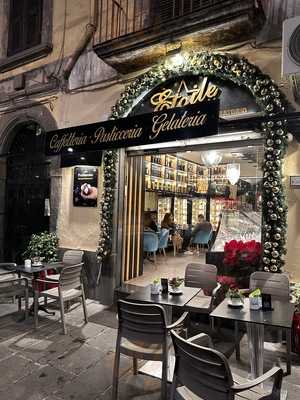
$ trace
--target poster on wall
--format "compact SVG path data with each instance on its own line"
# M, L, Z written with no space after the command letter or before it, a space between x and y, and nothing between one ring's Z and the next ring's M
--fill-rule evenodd
M96 167L88 166L83 166L81 167L75 167L74 170L73 198L73 205L76 207L97 207L98 183L98 171Z

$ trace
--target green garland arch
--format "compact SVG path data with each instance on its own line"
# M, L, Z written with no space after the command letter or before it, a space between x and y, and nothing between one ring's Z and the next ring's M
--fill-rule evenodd
M265 112L266 117L285 112L286 100L273 80L268 76L262 73L258 67L235 55L206 52L193 53L185 57L185 62L178 66L173 65L167 61L152 68L129 84L121 95L119 100L113 108L110 119L117 119L126 116L132 108L137 98L145 94L156 86L169 79L184 75L216 76L224 80L229 80L250 90L255 97L257 102ZM265 154L263 166L262 229L263 254L262 259L264 270L271 272L282 272L284 265L284 260L286 252L286 228L287 210L284 186L282 182L282 165L287 147L287 120L282 119L275 122L269 121L262 124L262 129L265 136ZM105 152L104 159L104 178L103 197L101 203L101 221L99 243L97 251L97 257L100 264L111 253L112 245L112 237L114 190L116 182L116 167L118 159L117 151L111 150Z

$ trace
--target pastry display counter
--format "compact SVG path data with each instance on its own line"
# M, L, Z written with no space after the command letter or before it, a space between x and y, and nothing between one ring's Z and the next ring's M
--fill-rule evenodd
M233 240L242 241L246 241L255 240L259 242L261 241L261 214L256 212L249 212L229 210L223 210L222 217L219 230L214 244L211 249L212 252L223 252L225 243Z

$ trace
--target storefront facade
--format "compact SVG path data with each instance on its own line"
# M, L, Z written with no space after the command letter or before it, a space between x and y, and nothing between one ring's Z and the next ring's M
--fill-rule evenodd
M188 61L180 65L169 65L169 57L164 55L162 63L145 73L139 70L132 75L120 79L113 70L102 62L90 51L84 55L72 72L70 79L71 91L61 91L57 87L47 94L35 96L36 104L31 101L21 105L19 109L7 112L2 115L0 132L1 154L1 176L2 194L0 206L3 250L4 250L4 220L8 218L5 203L5 195L7 155L16 133L14 126L31 121L38 124L45 131L50 131L125 117L143 112L143 99L150 98L152 91L161 87L172 79L181 82L182 78L189 76L227 79L235 87L243 86L246 92L250 90L259 104L253 111L262 111L268 115L279 112L281 96L277 97L277 89L269 93L270 84L269 77L280 83L281 88L291 101L291 90L280 78L281 50L271 49L254 49L246 46L237 51L238 55L231 64L230 55L218 55L202 63L202 58L205 52L199 51L193 55L187 57ZM60 156L51 157L50 172L50 197L51 211L49 219L49 227L58 234L61 249L80 248L86 252L87 260L87 272L91 297L98 298L106 302L111 301L114 288L130 277L139 272L139 263L129 267L124 264L124 258L132 259L130 253L125 254L124 237L126 231L124 227L127 183L126 166L138 171L133 163L142 162L138 158L138 149L122 149L110 151L105 156L99 151L98 187L99 193L97 207L74 207L72 191L73 187L74 166L61 168ZM300 230L297 223L299 198L297 190L289 187L288 176L300 174L298 159L299 143L294 139L289 145L283 167L284 175L280 180L272 176L277 185L273 186L281 192L281 185L284 184L287 192L288 220L286 268L297 281L300 277L296 261L300 254L299 245ZM275 232L279 217L283 221L286 210L280 206L274 210L274 204L268 208L273 211L270 215L271 233L264 229L267 236L264 241L282 232ZM273 131L275 127L267 126L265 132L258 129L257 138L261 136L264 140L275 140L266 135L276 135L276 140L280 140ZM268 141L273 151L281 150L277 155L269 150L269 155L283 156L283 152L279 147L285 143L285 139L279 144ZM281 267L281 249L277 257L268 257L270 261L269 266ZM114 203L105 188L112 188L111 171L115 169L115 188L113 192ZM93 82L86 81L85 70L87 64L95 78ZM278 241L273 237L267 255L278 252L278 245L275 250L273 244ZM53 53L46 67L51 72L56 63ZM95 254L103 261L101 278L99 281L99 266ZM56 7L54 11L55 19L59 16L61 24L63 12ZM238 113L244 113L243 107L237 104L231 107ZM44 63L40 59L32 67L37 68ZM256 87L255 82L267 79L267 84L261 83ZM11 78L10 72L6 72L3 76L6 80ZM70 55L75 44L72 40L72 46L66 50ZM277 174L279 165L270 165ZM16 72L17 77L24 69L20 67ZM261 78L259 68L265 73L266 77ZM283 235L278 242L283 249ZM111 249L111 256L107 258L105 252ZM107 208L103 210L102 194ZM36 80L40 69L32 75ZM251 66L243 59L244 55L250 61ZM107 224L105 215L108 211L109 220ZM272 188L266 187L270 192L266 194L271 196ZM142 164L138 174L143 175ZM263 99L271 94L272 99ZM85 15L86 23L89 19L89 15ZM153 152L157 151L157 146L152 148ZM112 158L112 154L117 160L116 164ZM141 255L134 255L136 261ZM103 234L109 230L109 236ZM273 162L274 157L267 160ZM137 242L133 248L139 247ZM275 108L269 109L269 104ZM244 136L241 140L249 138ZM139 203L138 196L135 201Z

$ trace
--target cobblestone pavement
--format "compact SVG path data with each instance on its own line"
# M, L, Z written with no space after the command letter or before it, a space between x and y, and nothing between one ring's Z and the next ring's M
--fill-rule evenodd
M74 304L66 315L68 334L63 336L58 318L59 312L53 317L41 313L39 329L34 331L32 318L27 322L20 320L20 315L15 312L15 305L6 305L0 304L0 400L110 400L112 377L112 373L117 322L114 313L95 302L88 300L89 324L83 324L82 307ZM120 400L158 400L160 396L160 381L142 375L132 376L132 360L123 356L121 360ZM300 365L298 357L294 357L294 366L292 375L285 379L285 386L288 390L290 399L300 399ZM237 364L233 356L230 361L235 371L246 376L249 368L246 338L242 345L242 362ZM284 349L280 348L274 349L266 350L266 363L268 367L282 358ZM7 315L2 315L8 311L14 312Z

